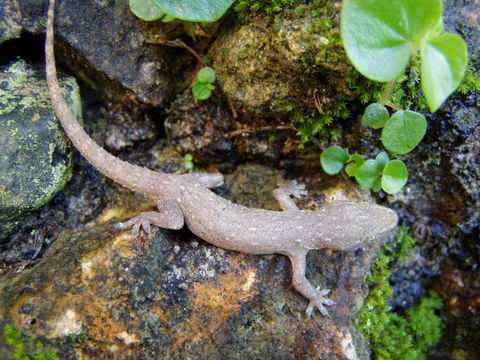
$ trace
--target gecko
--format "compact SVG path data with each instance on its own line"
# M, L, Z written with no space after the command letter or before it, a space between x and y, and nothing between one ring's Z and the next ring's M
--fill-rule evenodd
M272 193L283 211L276 211L244 207L217 195L211 189L223 184L223 175L219 173L204 173L172 174L155 171L123 161L99 146L80 126L62 94L57 76L54 52L54 16L55 0L50 0L49 6L45 46L47 83L53 108L64 130L76 149L101 173L115 182L133 191L141 193L155 202L158 211L143 212L127 221L116 225L118 229L131 229L132 237L138 237L140 230L150 234L152 225L164 229L178 230L185 226L194 234L209 243L221 248L254 255L281 254L289 257L292 269L292 286L310 302L305 311L309 318L317 308L323 316L329 316L326 306L335 305L334 301L328 297L329 290L314 287L305 275L307 253L311 250L323 248L342 251L357 249L396 226L398 219L394 211L386 207L374 204L350 201L333 201L316 210L300 210L292 199L306 194L304 187L294 182L279 187Z

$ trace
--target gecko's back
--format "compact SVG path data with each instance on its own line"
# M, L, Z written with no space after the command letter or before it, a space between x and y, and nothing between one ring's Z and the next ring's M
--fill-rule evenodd
M179 203L184 214L186 223L190 230L205 240L220 247L253 254L285 253L292 248L312 249L327 248L338 250L347 250L358 247L395 226L397 219L395 212L382 206L350 201L335 201L315 211L303 210L274 211L250 208L235 204L216 195L206 188L193 191L186 190Z

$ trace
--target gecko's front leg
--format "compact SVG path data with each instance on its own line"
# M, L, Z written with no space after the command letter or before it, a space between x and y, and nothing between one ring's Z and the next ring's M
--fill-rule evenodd
M324 316L328 316L328 312L325 306L332 305L336 303L332 300L325 297L330 293L328 289L319 290L312 285L305 276L306 264L306 257L308 250L303 249L293 250L285 251L291 260L293 276L292 283L295 289L308 299L311 300L306 310L307 317L310 317L313 313L315 306ZM295 180L290 183L283 185L274 190L273 194L275 198L279 203L281 207L284 211L292 211L299 210L291 196L298 197L308 194L303 184L298 184Z
M141 228L148 234L151 232L151 225L166 229L177 230L182 228L184 224L184 216L182 211L178 205L171 201L165 200L157 201L158 211L153 211L143 212L124 223L118 223L114 225L117 229L122 229L132 228L132 237L137 237Z

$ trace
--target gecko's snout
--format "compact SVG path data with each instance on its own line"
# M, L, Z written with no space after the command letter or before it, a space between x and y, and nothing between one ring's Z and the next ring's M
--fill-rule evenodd
M378 218L378 222L381 226L382 229L379 232L384 233L390 230L396 226L398 222L398 217L396 213L396 212L391 209L386 207L382 207L382 213L380 217Z

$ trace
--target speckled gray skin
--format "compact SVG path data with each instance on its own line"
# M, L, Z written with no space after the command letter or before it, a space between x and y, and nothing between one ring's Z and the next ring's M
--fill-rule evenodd
M299 210L290 197L304 194L303 188L294 183L276 189L274 195L284 211L270 211L243 207L216 195L208 189L223 183L223 174L213 173L178 175L161 173L127 163L110 154L93 141L77 122L61 93L56 73L53 45L53 23L55 0L51 0L48 17L46 48L46 73L52 104L61 123L71 141L87 160L106 176L131 190L142 193L156 201L159 211L145 212L116 227L123 229L132 227L132 235L137 236L141 226L148 233L151 225L169 229L180 229L186 224L191 231L204 240L219 247L250 254L284 254L290 258L293 270L293 286L310 301L306 314L311 315L316 306L324 316L329 314L323 305L333 305L333 301L325 297L329 291L316 289L305 277L306 255L311 249L326 248L337 250L348 250L357 248L395 226L397 222L397 214L388 208L376 205L346 201L333 202L316 211Z

